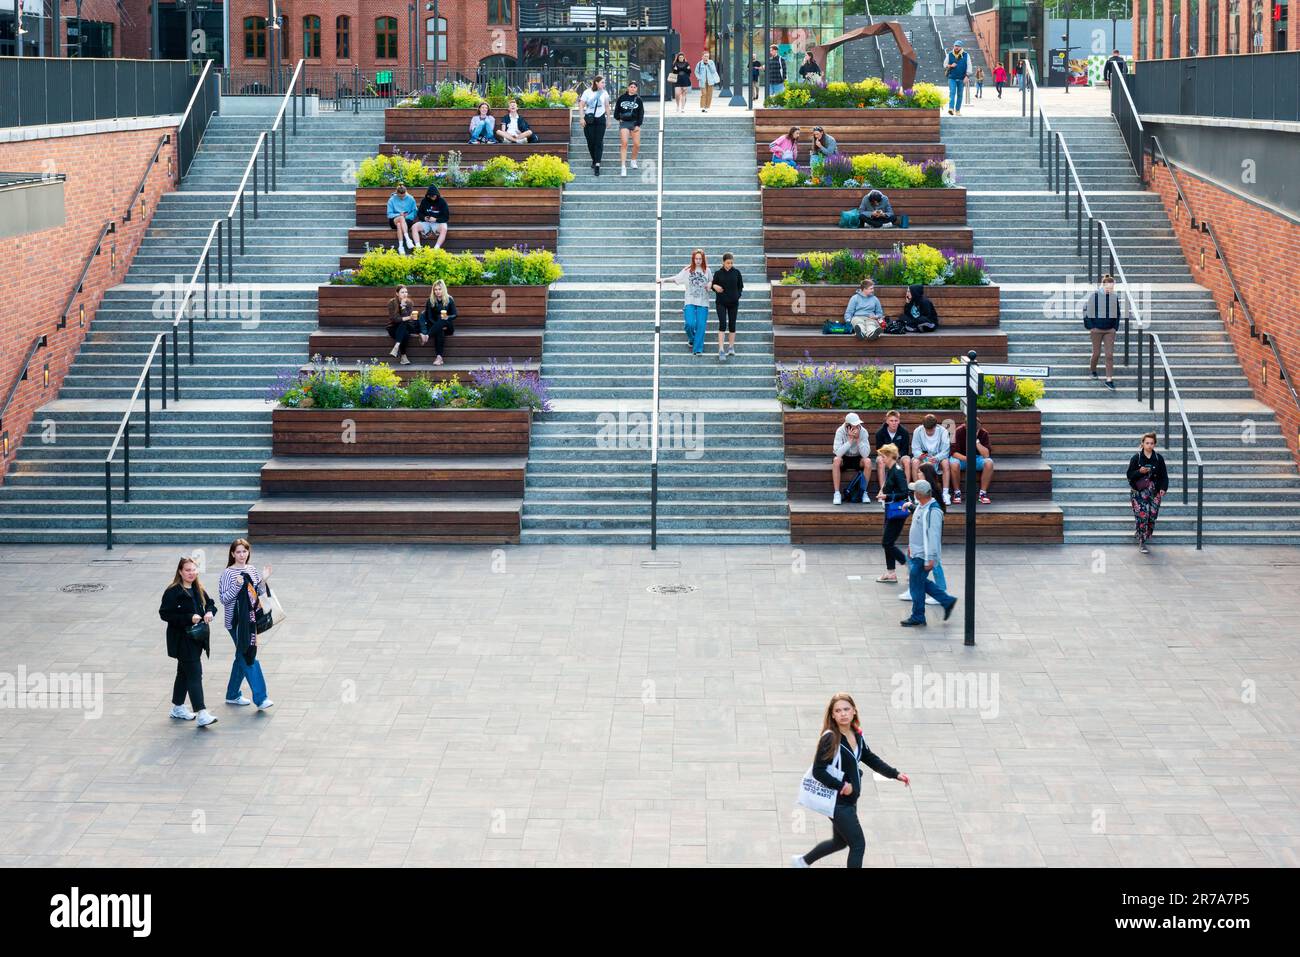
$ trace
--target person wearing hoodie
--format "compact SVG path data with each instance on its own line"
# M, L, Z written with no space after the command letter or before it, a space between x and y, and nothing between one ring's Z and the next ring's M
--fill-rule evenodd
M538 141L538 137L518 110L518 102L512 98L508 103L508 113L502 120L496 134L504 144L520 144Z
M408 192L404 183L398 183L387 204L386 217L391 226L395 228L397 235L397 251L404 254L413 243L412 235L413 227L417 220L417 202Z
M833 439L833 452L834 456L832 465L833 493L833 505L842 505L841 474L843 468L862 473L864 486L864 501L867 471L870 463L870 442L859 415L854 412L849 412L837 430Z
M207 727L219 720L206 710L202 685L202 653L210 654L210 634L208 626L215 616L217 606L198 581L198 565L192 557L181 557L172 581L163 594L159 610L159 618L167 623L166 638L167 655L177 662L170 717L182 720L197 720L197 727ZM188 694L193 709L185 707L185 698Z
M1157 436L1153 431L1142 435L1140 450L1131 457L1126 474L1130 486L1131 506L1135 521L1135 540L1140 553L1149 554L1148 542L1153 535L1162 500L1169 487L1169 481L1166 463L1162 455L1156 451Z
M901 217L895 214L888 197L879 190L871 189L861 200L858 209L859 217L861 226L877 228L889 228L901 225Z
M912 463L911 467L913 480L921 478L920 467L927 463L932 464L940 474L940 486L945 504L950 504L951 466L952 468L950 437L946 428L940 424L934 414L927 414L924 419L922 428L916 430L911 437Z
M420 248L422 235L437 233L437 238L433 248L441 248L447 236L450 213L448 204L435 185L430 185L419 205L416 216L416 222L411 230L415 248Z
M714 90L720 83L720 76L715 62L711 60L709 50L704 50L701 59L695 66L694 75L700 85L700 100L701 112L707 112L712 102Z
M933 303L924 293L924 288L920 285L910 285L905 296L905 300L899 318L904 327L906 333L926 333L935 331L939 324L939 317Z
M874 293L874 281L870 278L866 278L861 281L858 291L853 294L846 307L843 320L850 324L861 338L873 340L880 336L883 326L883 307Z
M742 274L734 265L734 255L727 251L722 258L722 268L714 272L710 286L716 296L715 305L719 321L718 334L719 361L726 361L727 357L735 355L735 344L738 309L744 287Z
M911 519L908 546L909 587L912 600L912 611L910 616L899 623L903 627L925 627L927 623L925 609L927 595L933 597L943 608L945 622L949 619L958 599L946 592L928 577L941 560L942 537L944 513L933 497L933 491L929 482L922 479L908 484L915 497L917 504Z
M639 87L636 81L631 81L624 92L616 99L614 106L614 116L619 125L620 147L621 175L626 177L629 141L631 141L631 167L637 170L642 125L644 118L644 103L638 92Z
M1098 362L1104 348L1106 369L1105 388L1115 391L1113 377L1114 343L1122 316L1120 298L1116 295L1114 277L1108 273L1102 277L1100 286L1085 298L1083 305L1084 328L1090 331L1092 346L1090 372L1094 380L1098 375Z

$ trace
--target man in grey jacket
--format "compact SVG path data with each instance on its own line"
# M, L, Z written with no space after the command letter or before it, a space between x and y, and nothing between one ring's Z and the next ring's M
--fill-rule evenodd
M944 621L948 620L958 600L941 589L928 577L941 558L941 549L944 513L932 496L931 484L923 479L908 484L918 502L911 519L908 547L909 586L912 602L912 614L899 623L904 627L923 627L927 624L925 616L925 598L928 593L944 608Z
M893 227L899 225L899 217L895 215L889 200L880 190L872 189L862 198L858 209L861 225L878 228L885 227Z

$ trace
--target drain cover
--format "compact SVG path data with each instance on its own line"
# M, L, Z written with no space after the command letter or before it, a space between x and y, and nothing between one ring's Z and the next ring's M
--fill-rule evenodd
M654 594L684 594L696 591L696 586L685 584L658 584L648 586L647 591Z
M73 583L62 586L60 590L64 593L75 594L83 594L102 592L106 586L102 583Z

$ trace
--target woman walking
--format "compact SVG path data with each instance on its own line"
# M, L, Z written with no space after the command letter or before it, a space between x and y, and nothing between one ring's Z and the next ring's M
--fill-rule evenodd
M812 83L820 82L822 78L822 68L815 60L811 51L804 52L804 59L800 66L798 71L801 82Z
M605 88L606 82L604 76L598 75L593 80L591 88L584 92L580 101L582 114L581 123L588 148L594 175L599 176L608 114L610 109L610 98Z
M998 99L1002 99L1002 93L1007 80L1007 73L1005 67L1000 63L994 68L993 77Z
M1162 455L1156 451L1157 436L1154 431L1143 434L1139 451L1130 460L1127 471L1131 492L1131 505L1135 520L1135 540L1141 553L1149 554L1148 542L1152 538L1162 500L1169 487L1167 468Z
M431 336L434 341L436 354L433 365L443 365L446 336L454 334L454 322L458 315L454 299L450 295L444 280L438 279L433 285L419 321L422 344L426 344Z
M416 305L410 300L408 288L402 285L397 291L397 295L388 302L388 317L387 332L395 341L395 345L389 354L398 359L401 365L410 364L407 356L408 342L411 335L420 333L420 325L416 315Z
M642 125L644 118L644 103L638 92L639 88L636 81L630 81L625 90L616 100L614 108L614 115L619 125L621 175L626 177L629 140L631 141L631 165L634 170L638 168L638 160Z
M976 90L975 95L976 98L982 98L982 93L985 80L985 74L983 66L977 66L975 72L974 77Z
M910 788L910 778L892 767L871 751L863 735L855 702L849 694L840 692L833 695L827 708L812 767L812 774L820 784L837 792L832 820L833 837L816 845L810 852L792 857L792 865L797 868L808 867L820 859L848 847L847 868L861 868L865 852L865 838L858 817L856 807L863 783L858 764L863 764L881 776L898 781ZM837 778L834 764L841 766Z
M896 564L907 569L907 557L896 544L906 522L909 513L908 504L909 495L907 478L902 467L898 465L899 449L892 443L878 447L878 456L884 463L884 480L876 499L884 503L885 519L881 544L885 554L887 571L875 580L879 583L897 583Z
M702 113L707 112L712 100L715 88L720 85L720 78L715 62L711 60L709 50L704 50L701 59L695 66L694 74L700 85L700 104Z
M938 473L933 464L928 462L919 467L918 473L921 478L929 482L932 489L938 489L942 487ZM933 570L933 575L935 583L942 591L947 592L946 579L940 560L936 560ZM947 506L942 495L934 495L934 503L946 516ZM912 602L910 588L900 593L899 600ZM939 601L927 593L926 598L926 604L939 605Z
M260 598L267 593L266 580L270 577L272 569L268 564L260 572L250 563L251 545L243 538L233 541L228 552L228 563L220 578L219 593L224 608L225 624L235 645L235 654L226 693L226 704L244 706L256 701L258 710L270 708L273 704L267 693L266 683L257 654L256 612ZM242 696L242 685L246 680L253 695L252 701Z
M159 610L159 617L167 623L166 639L167 655L177 661L170 717L183 720L197 720L197 727L207 727L219 720L206 710L203 694L201 652L210 655L209 625L216 613L216 603L205 592L198 580L198 565L192 558L182 558L178 564L172 581L163 594ZM192 707L184 706L187 693Z
M683 114L685 110L687 95L691 87L692 67L684 53L678 53L673 62L670 69L673 79L674 97L678 114Z
M672 276L658 278L657 283L671 281L685 288L684 309L684 322L685 332L695 356L703 355L703 348L707 323L710 280L706 256L703 249L697 248L692 251L691 263Z

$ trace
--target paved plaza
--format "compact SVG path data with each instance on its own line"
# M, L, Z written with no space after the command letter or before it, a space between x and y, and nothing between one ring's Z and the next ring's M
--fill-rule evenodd
M1300 866L1299 550L1155 548L1149 560L1126 548L981 548L979 644L963 647L959 614L922 630L901 630L897 588L875 584L880 549L702 548L262 549L253 557L270 563L290 617L261 652L275 706L265 714L221 703L232 652L216 628L204 688L219 723L206 730L167 717L174 664L165 654L157 601L177 561L172 549L14 546L0 549L0 669L12 690L0 714L0 865L215 865L780 866L830 833L827 822L794 810L795 785L808 765L830 693L854 693L872 749L912 777L912 789L876 778L859 803L871 866ZM12 687L21 671L28 683L64 672L102 676L102 699L53 710L15 704ZM215 587L225 548L209 547L205 585ZM960 594L960 549L947 552L950 586ZM652 594L650 585L694 585L687 594ZM99 592L64 594L63 586L103 584ZM817 866L844 866L842 853Z

